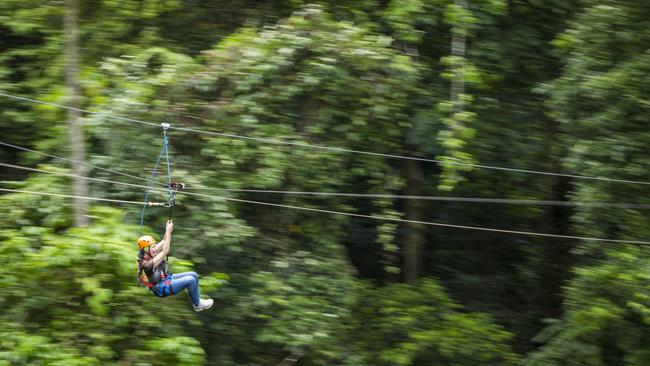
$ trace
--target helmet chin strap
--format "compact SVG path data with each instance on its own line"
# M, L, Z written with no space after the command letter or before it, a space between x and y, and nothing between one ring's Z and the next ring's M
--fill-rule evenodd
M145 250L145 248L141 248L139 252L138 257L143 258L145 254L149 254L150 257L151 255L150 250ZM145 247L148 248L150 248L150 246Z

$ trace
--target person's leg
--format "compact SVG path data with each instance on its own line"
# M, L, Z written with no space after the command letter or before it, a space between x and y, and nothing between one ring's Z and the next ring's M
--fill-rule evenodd
M197 283L199 279L197 273L192 271L188 272L184 272L176 274L172 274L172 279L179 279L185 277L190 276L194 277L197 281Z
M194 305L198 306L200 300L199 295L198 281L197 277L190 275L186 275L179 278L175 277L178 275L173 275L172 277L171 286L174 294L178 294L183 290L187 288L190 297Z

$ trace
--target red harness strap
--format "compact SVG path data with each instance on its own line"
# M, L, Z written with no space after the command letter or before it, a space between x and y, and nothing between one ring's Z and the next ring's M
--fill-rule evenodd
M145 261L139 257L138 260L139 269L138 270L138 280L139 284L144 285L150 289L157 285L150 282L146 273L143 266L143 262L147 262L157 255L157 251L155 249L151 248L149 252L151 259ZM166 277L165 272L161 271L161 283Z

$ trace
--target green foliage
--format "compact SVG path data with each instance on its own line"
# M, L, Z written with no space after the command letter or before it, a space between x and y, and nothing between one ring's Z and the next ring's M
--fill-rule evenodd
M556 39L555 43L568 57L562 75L549 88L553 113L571 130L571 148L564 164L583 175L614 176L622 179L647 180L650 176L643 166L647 164L647 132L643 123L647 118L647 105L641 101L650 94L650 87L639 79L648 74L648 54L645 45L650 38L650 33L642 24L649 9L646 4L628 1L584 1L585 8L575 19L568 30ZM648 249L619 246L608 248L587 242L577 252L587 257L586 264L575 270L575 278L566 290L564 316L538 337L547 344L530 358L530 365L643 365L649 363L647 317L648 295ZM647 213L636 209L614 210L586 207L576 211L573 219L579 231L586 235L622 238L645 237L649 234ZM616 182L578 182L571 198L581 201L644 201L645 190L642 186L628 185L624 189Z
M442 175L439 186L440 190L452 190L463 178L459 173L472 170L470 166L476 162L468 151L467 143L472 140L475 134L475 129L471 127L476 121L476 114L472 109L473 97L468 90L485 87L483 72L477 68L465 51L467 42L472 42L470 38L477 30L477 24L481 20L469 6L461 6L459 2L454 2L446 5L443 19L451 28L452 37L451 42L451 49L462 48L462 53L458 52L441 58L441 65L446 68L441 74L442 78L449 80L452 90L450 99L441 101L438 105L438 110L441 115L441 121L446 128L438 132L438 139L445 152L436 157L442 161ZM492 15L502 13L505 6L505 2L497 0L478 3L482 5L484 12Z
M189 110L203 117L207 126L257 137L286 139L290 136L293 143L315 143L351 148L389 151L398 147L404 128L409 127L408 106L418 75L417 65L388 47L384 38L369 34L362 29L343 22L332 22L317 8L306 9L277 27L270 27L258 34L248 31L233 35L205 56L206 66L193 80L194 96L203 99L201 104L194 102ZM297 185L308 186L305 176L338 189L346 178L345 164L349 161L361 165L354 156L338 157L332 153L278 146L265 146L250 142L213 138L203 150L203 154L219 153L212 166L220 171L221 177L236 174L243 185L254 185L272 188L281 186L288 172ZM363 172L372 171L367 164L381 171L383 162L375 158L365 158ZM331 171L341 172L341 177L331 177Z
M314 113L315 119L307 131L316 136L327 136L326 131L335 128L335 118L347 118L341 109L350 107L350 101L336 98L336 92L355 79L353 73L367 73L369 80L350 92L354 100L369 87L372 78L393 78L404 69L383 68L383 61L396 57L379 40L348 24L330 22L320 11L306 10L308 16L291 18L287 25L258 34L250 30L231 36L218 47L223 50L204 54L200 71L187 58L162 49L146 49L133 57L107 60L101 68L111 75L109 98L99 106L103 111L145 119L157 116L164 120L172 118L185 122L187 116L201 115L205 128L219 127L267 138L292 131L303 122L297 117L304 113ZM205 327L214 332L208 347L210 358L224 364L251 363L269 364L281 360L286 352L311 352L321 354L335 338L348 308L348 298L340 298L341 291L353 283L337 241L343 220L333 219L327 234L322 233L325 222L318 216L288 214L270 222L251 220L255 229L238 217L253 219L264 215L250 215L244 206L227 204L218 198L179 195L175 222L191 222L192 226L179 224L174 236L184 256L198 261L203 269L226 268L230 275L228 287L218 293L218 312L208 313ZM296 153L294 161L303 160L304 166L286 161L282 151L243 142L214 139L200 143L171 131L175 177L194 189L205 187L282 187L285 179L298 186L306 186L315 174L335 187L344 184L339 177L331 177L331 169L344 170L342 162L325 154ZM112 160L132 171L155 156L160 144L146 136L135 136L127 130L115 132L104 127L107 121L102 115L96 115L88 120L93 124L92 134L111 152ZM399 109L389 106L405 99L404 93L390 94L399 87L397 79L389 79L385 87L379 87L375 99L387 102L386 110L376 107L378 120L390 126ZM228 103L222 108L227 114L214 116L207 99L200 99L211 87L210 82L227 86L223 93ZM355 141L369 130L369 101L355 108L360 129ZM295 238L278 240L278 231L292 225L300 228ZM324 105L320 112L305 110L302 104L309 95ZM326 41L339 32L347 37L330 46ZM367 48L376 59L357 64ZM274 125L260 123L270 116L280 116ZM133 143L125 150L120 143L129 138ZM304 38L304 31L314 32L313 39ZM148 219L160 221L151 209ZM178 86L192 86L188 93ZM211 283L202 280L202 290ZM274 83L260 86L266 79ZM294 79L302 82L292 86ZM197 166L209 167L198 171ZM255 58L241 55L260 55Z
M580 206L571 211L554 207L487 206L427 201L416 207L403 200L264 194L240 190L260 189L387 194L440 194L440 190L456 190L458 195L523 199L626 202L645 202L645 186L555 176L531 179L529 175L468 169L470 163L647 181L648 64L648 4L627 0L536 1L454 0L318 1L319 5L303 5L303 1L125 1L82 2L80 6L82 106L100 113L83 115L89 163L146 178L162 145L159 129L107 118L108 114L251 137L245 139L170 130L173 176L201 195L177 195L172 270L196 270L201 276L201 293L216 299L212 310L194 315L184 294L162 300L135 286L135 247L140 206L119 210L95 203L90 228L71 229L71 211L67 197L4 193L0 198L0 276L0 365L40 364L67 365L143 364L298 365L514 365L529 348L543 317L551 325L534 339L540 348L525 358L529 365L646 365L649 361L648 252L639 248L581 243L570 257L571 243L422 227L416 254L405 254L413 226L253 204L232 199L341 211L357 214L624 239L650 237L650 218L645 210ZM63 102L62 2L8 0L0 4L0 90L57 103ZM64 110L0 99L3 140L64 156L68 149ZM2 167L2 186L67 195L70 179L43 174L25 175ZM145 188L92 181L90 196L140 201ZM352 149L438 159L447 163L417 165L414 173L400 160L354 153ZM165 209L147 208L144 231L157 237L167 217ZM406 259L422 262L421 275L440 277L401 284ZM2 148L2 162L39 164L45 157ZM556 297L571 272L575 275L563 292L564 314L543 302L545 294ZM115 180L128 179L100 169L90 169L90 176ZM50 162L38 168L65 173L69 170ZM341 147L339 151L304 148L305 144ZM451 43L462 40L467 50L451 53ZM293 145L263 143L257 139L290 141ZM151 199L165 200L165 192L154 191Z
M527 365L572 365L644 365L650 363L650 354L646 346L650 340L650 277L645 269L650 265L647 251L634 247L624 247L608 251L606 257L596 265L583 267L576 270L576 277L566 290L565 315L536 338L546 345L528 358Z
M641 25L648 7L625 1L611 1L604 4L587 2L588 6L571 27L560 39L568 51L568 61L563 75L551 86L552 106L559 119L567 124L575 137L566 165L586 175L615 176L622 179L645 180L650 176L643 167L647 162L645 147L649 141L643 124L647 119L648 105L644 101L650 91L648 84L642 81L648 70L648 62L650 58L644 45L650 38L650 32ZM584 229L594 233L612 233L626 237L639 234L646 227L647 215L634 211L610 213L602 210L590 209L579 212L575 219ZM631 186L622 191L619 184L579 184L573 196L577 200L628 201L643 197L644 191L638 187Z
M417 44L421 42L425 33L424 29L428 26L435 25L439 22L441 17L440 10L447 1L398 0L391 1L385 12L384 17L389 25L393 30L392 34L396 39L410 43Z
M66 364L85 365L116 364L141 359L143 363L159 356L175 363L189 365L203 362L203 351L197 341L184 335L181 322L195 322L188 310L188 300L184 298L164 299L162 303L145 289L135 286L135 251L132 238L137 227L121 224L123 212L104 207L95 207L92 212L96 220L91 227L59 232L24 219L22 225L15 226L11 223L19 219L14 210L12 214L3 213L0 235L0 256L5 262L0 271L3 280L0 286L1 332L7 335L0 344L0 354L12 364ZM1 197L3 205L26 208L24 216L29 217L28 212L36 211L45 203L45 207L60 206L63 202L30 203L31 196L14 194ZM183 347L164 347L167 337L183 342ZM46 215L61 215L55 212ZM151 346L158 343L161 348Z
M375 289L370 288L363 292L354 311L354 326L351 332L351 344L354 350L348 364L389 365L437 364L456 365L515 365L519 357L506 346L512 335L495 324L486 314L460 312L461 307L450 298L435 280L425 279L413 284L397 284Z

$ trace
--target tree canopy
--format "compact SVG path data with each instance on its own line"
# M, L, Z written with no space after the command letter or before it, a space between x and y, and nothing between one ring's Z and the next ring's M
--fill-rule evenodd
M0 365L350 365L647 365L650 361L649 222L646 186L650 184L647 123L650 104L647 4L632 0L520 1L485 0L297 1L11 1L0 3L0 205L0 334ZM216 300L210 311L194 313L186 294L160 299L137 285L136 242L146 184L163 144L160 123L169 123L170 176L187 186L177 193L170 264L173 272L193 270L200 274L201 293ZM70 51L64 14L72 8L78 13L77 123L68 123ZM169 209L149 206L141 233L160 239ZM77 224L72 185L82 178L88 185L88 226ZM166 201L167 167L162 164L148 196L151 201ZM71 160L70 128L83 133L84 161Z

